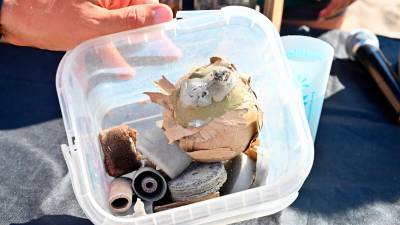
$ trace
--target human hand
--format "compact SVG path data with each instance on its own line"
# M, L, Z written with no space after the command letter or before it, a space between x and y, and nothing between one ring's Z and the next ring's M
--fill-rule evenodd
M28 0L4 0L0 21L3 36L2 40L9 43L22 46L31 46L44 49L57 50L69 50L84 40L103 35L160 23L168 21L172 19L172 14L171 10L168 6L158 3L158 0Z
M329 4L322 10L320 11L319 16L319 20L322 20L330 17L336 15L336 13L337 13L344 9L351 4L357 0L331 0Z

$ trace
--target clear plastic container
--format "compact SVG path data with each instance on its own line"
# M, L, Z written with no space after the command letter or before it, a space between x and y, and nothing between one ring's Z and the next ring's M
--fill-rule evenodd
M296 199L298 192L311 169L314 155L313 144L304 111L300 90L296 89L279 36L272 23L260 13L244 7L226 7L219 11L211 13L136 30L111 35L88 41L66 54L59 67L57 74L57 89L68 139L68 146L63 144L62 149L70 174L75 195L86 216L95 224L134 224L138 225L199 224L226 224L272 214L281 210L288 206ZM161 108L149 101L143 91L158 91L152 82L163 75L174 82L193 67L208 63L209 56L222 55L235 64L238 70L252 76L251 84L264 111L264 124L261 134L261 144L259 151L269 155L269 159L264 162L268 169L268 176L261 186L237 193L141 217L126 216L120 217L112 215L107 206L107 196L111 180L105 171L97 135L102 129L121 124L127 124L141 131L154 127L154 122L161 119Z

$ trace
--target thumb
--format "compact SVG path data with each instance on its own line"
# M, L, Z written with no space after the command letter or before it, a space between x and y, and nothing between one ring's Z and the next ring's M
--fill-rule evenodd
M162 4L144 4L142 5L138 5L130 6L118 9L108 10L105 14L100 21L101 24L99 24L104 33L111 33L123 31L156 24L166 22L171 20L173 16L171 9L167 6Z

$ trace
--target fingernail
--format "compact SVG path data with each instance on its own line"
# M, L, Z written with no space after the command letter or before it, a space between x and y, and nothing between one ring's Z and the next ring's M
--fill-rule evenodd
M153 11L154 15L154 22L157 23L161 23L166 22L172 19L172 12L170 8L162 6L157 8Z

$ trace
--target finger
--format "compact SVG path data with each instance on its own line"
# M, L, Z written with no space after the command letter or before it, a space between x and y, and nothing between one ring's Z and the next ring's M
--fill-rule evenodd
M163 48L159 49L159 55L163 56L173 61L178 59L178 58L182 57L182 53L181 49L176 46L170 39L164 36L160 39L160 41L162 44Z
M332 0L324 9L320 11L319 15L319 19L323 19L328 17L334 15L341 6L340 2L336 0Z
M157 0L101 0L99 5L104 8L109 9L118 9L126 7L135 5L148 4L156 4L160 2Z
M171 9L167 6L162 4L146 4L144 5L139 5L131 6L119 9L112 10L108 10L101 14L101 18L99 20L99 29L101 29L104 34L118 32L141 27L160 23L170 21L172 18L172 13Z
M131 67L112 42L109 43L103 46L99 47L96 48L96 54L99 56L103 63L104 70L109 70L117 73L119 78L125 80L127 80L131 78L136 74L135 70Z

